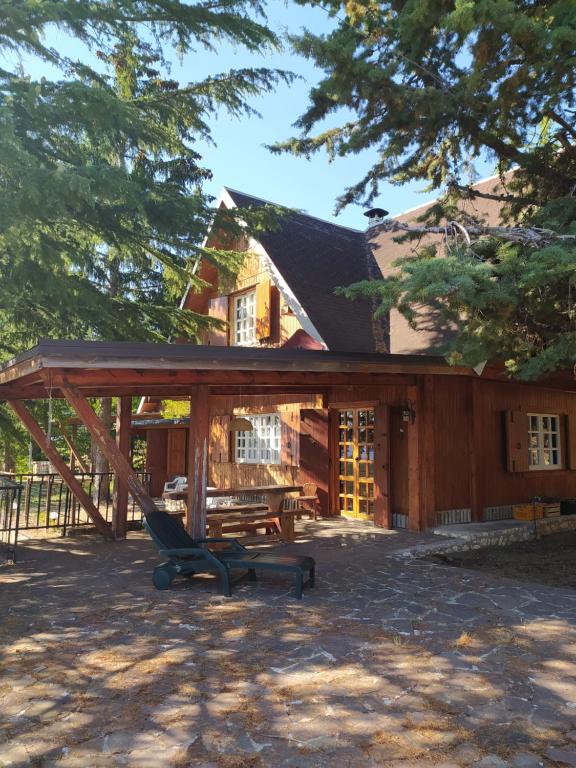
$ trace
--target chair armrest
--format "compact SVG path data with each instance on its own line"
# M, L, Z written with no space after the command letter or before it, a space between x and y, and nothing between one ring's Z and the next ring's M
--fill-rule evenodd
M238 551L246 551L247 548L235 539L222 537L210 537L197 540L199 544L200 543L225 543L230 545L234 549Z

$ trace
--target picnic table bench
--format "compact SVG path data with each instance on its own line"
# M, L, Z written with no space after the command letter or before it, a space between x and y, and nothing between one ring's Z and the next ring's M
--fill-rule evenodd
M207 513L207 520L208 536L217 538L228 533L247 533L252 535L240 539L246 543L253 539L256 543L263 540L263 535L256 535L258 529L266 529L265 540L275 540L294 541L294 514L273 512L265 505L257 504L245 504L232 506L227 508L222 507L209 509Z
M247 496L253 495L264 496L267 503L244 503L222 506L209 506L207 510L207 528L209 537L220 537L224 534L233 533L246 533L239 539L244 543L258 543L281 540L291 542L295 539L294 526L295 510L283 509L282 500L287 493L299 492L303 489L301 485L270 485L265 486L207 489L206 498L215 499L242 495ZM188 494L186 490L164 492L161 498L186 501ZM265 533L257 534L258 529L264 529Z

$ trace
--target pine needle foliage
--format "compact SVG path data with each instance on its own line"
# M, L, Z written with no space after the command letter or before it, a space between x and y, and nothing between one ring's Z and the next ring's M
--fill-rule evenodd
M367 149L377 149L377 160L366 174L338 197L338 209L352 202L370 204L378 197L382 180L400 184L418 179L441 194L440 203L431 211L430 222L462 219L455 200L474 197L472 164L479 155L492 157L504 185L498 200L509 223L549 229L559 234L576 234L576 4L570 0L400 0L388 3L365 0L300 2L322 7L334 22L333 30L320 36L307 31L291 39L297 52L315 62L325 73L320 83L310 91L310 105L296 123L300 135L273 147L274 151L307 156L324 149L331 158L353 155ZM504 359L511 373L528 379L576 363L576 248L570 240L538 247L483 236L451 247L449 259L424 249L398 264L399 271L382 282L351 288L350 297L367 292L381 300L383 313L395 306L418 328L414 307L421 302L435 307L441 320L458 329L448 359L473 365L485 359Z

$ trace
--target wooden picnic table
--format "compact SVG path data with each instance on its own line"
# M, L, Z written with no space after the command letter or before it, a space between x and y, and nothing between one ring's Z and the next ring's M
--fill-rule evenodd
M271 511L279 513L282 500L287 493L300 493L304 490L302 485L267 485L265 486L256 486L224 488L207 489L206 496L210 498L226 497L240 495L265 495ZM187 500L188 493L187 489L182 491L174 491L163 493L162 498L166 499L181 500Z
M212 507L207 509L207 536L218 538L228 533L241 533L249 535L238 537L245 543L254 543L281 540L289 542L293 542L295 538L294 527L294 510L274 512L265 504L249 503L226 506ZM182 511L170 514L183 518L185 513ZM260 534L256 533L259 528L264 528L266 533Z

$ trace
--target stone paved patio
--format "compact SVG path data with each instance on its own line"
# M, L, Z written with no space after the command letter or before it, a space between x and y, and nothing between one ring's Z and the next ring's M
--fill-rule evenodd
M306 523L302 540L284 551L306 551L318 558L318 586L299 603L291 595L288 582L273 574L237 586L232 599L221 598L211 577L178 582L168 593L153 590L149 576L158 556L144 534L133 534L127 542L108 545L94 537L30 543L20 548L21 563L0 571L0 766L54 766L60 768L112 766L221 768L385 766L389 768L453 768L471 765L486 768L576 765L576 591L507 580L394 555L432 538L403 532L381 532L356 521Z

